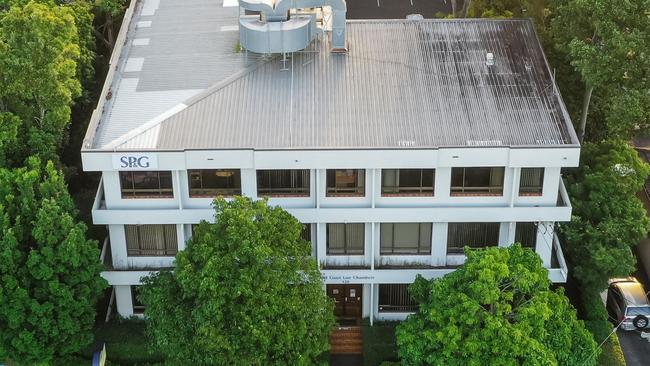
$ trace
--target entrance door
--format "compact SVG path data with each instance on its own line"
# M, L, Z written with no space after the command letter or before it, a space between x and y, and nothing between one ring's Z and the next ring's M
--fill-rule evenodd
M358 319L362 317L362 285L358 284L353 284L341 285L335 284L337 285L327 285L327 295L335 300L335 308L334 312L337 319Z

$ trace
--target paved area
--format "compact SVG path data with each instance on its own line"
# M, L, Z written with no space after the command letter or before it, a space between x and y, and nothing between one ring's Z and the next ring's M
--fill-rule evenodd
M650 342L646 339L641 338L639 331L624 331L620 330L617 332L622 348L627 366L645 366L650 365Z
M347 2L347 19L402 19L411 14L421 14L425 18L434 18L436 13L450 14L452 9L452 0L355 0ZM462 0L456 0L458 8L462 6Z
M335 355L330 355L330 366L363 366L363 355L347 354L339 354Z

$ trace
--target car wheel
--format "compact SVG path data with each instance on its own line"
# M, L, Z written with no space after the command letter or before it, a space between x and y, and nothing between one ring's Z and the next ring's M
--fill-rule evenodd
M647 327L649 322L648 318L646 316L642 315L637 315L633 320L632 322L636 329L643 329Z

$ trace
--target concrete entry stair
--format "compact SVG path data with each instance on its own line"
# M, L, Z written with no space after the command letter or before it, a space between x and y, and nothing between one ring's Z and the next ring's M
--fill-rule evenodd
M363 341L361 327L357 326L349 326L347 327L335 327L332 331L330 337L330 343L331 347L330 354L363 354Z

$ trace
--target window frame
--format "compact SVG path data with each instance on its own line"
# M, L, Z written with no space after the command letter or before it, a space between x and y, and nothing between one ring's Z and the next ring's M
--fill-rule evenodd
M538 223L534 222L515 222L515 242L521 244L525 248L529 248L533 250L537 249L536 248L537 242ZM527 240L522 240L523 235L532 235L533 241L531 246L530 243L523 243ZM532 224L534 229L533 233L525 233L522 231L525 226L531 225Z
M280 198L311 197L311 171L308 169L258 169L256 172L256 190L258 197ZM266 179L268 178L268 186L272 186L271 180L273 172L288 172L289 176L288 177L289 181L297 181L298 177L298 174L302 174L307 173L306 178L306 186L304 183L302 187L286 187L276 188L278 187L264 188L260 187L261 176L268 173L268 177L262 176L262 178ZM281 179L287 178L286 176ZM299 178L303 179L304 177Z
M464 247L469 247L473 249L480 248L485 248L499 245L500 227L501 223L497 222L456 222L454 223L448 223L447 236L447 247L446 251L447 255L456 255L464 253ZM453 225L485 225L485 231L483 234L484 237L481 244L476 244L467 243L461 244L462 246L451 245L450 242L452 237L451 233ZM486 244L491 229L496 231L496 239L493 244ZM492 228L489 226L494 226Z
M531 196L542 196L543 194L544 183L545 175L545 168L541 167L527 167L525 168L521 168L520 173L520 178L518 196L524 196L522 197ZM540 181L538 185L522 186L523 180L522 181L523 174L525 170L528 171L537 170L541 170L539 177Z
M408 289L409 284L379 284L378 289L378 300L377 309L378 313L414 313L418 311L419 305L411 296ZM405 300L405 294L407 297L409 304L400 305L390 304L381 304L386 301L387 296L391 298L389 301L398 300ZM388 290L390 289L399 293L386 294L383 290Z
M145 306L138 300L137 296L139 291L138 288L142 285L131 285L131 292L132 302L133 314L141 315L145 313Z
M429 169L381 169L381 197L435 197L435 187L436 169L431 168ZM419 171L420 177L420 183L419 187L414 187L400 186L401 176L400 174L405 171ZM384 183L385 174L390 171L394 171L396 184L395 186L386 186ZM423 183L424 179L424 172L431 172L432 176L432 184L430 188L427 184L426 188Z
M463 196L503 196L504 192L505 174L505 167L499 166L494 166L490 167L451 167L450 192L450 196L454 197ZM480 170L489 169L488 181L492 180L492 175L495 171L500 170L502 175L500 185L494 186L469 186L467 180L468 179L467 172L468 169L475 169ZM455 171L460 169L462 169L462 186L454 186L454 181Z
M187 171L189 198L211 198L220 196L225 197L231 197L241 195L241 169L188 169ZM233 188L204 188L204 174L209 172L215 174L222 172L229 172L233 174L234 180ZM193 177L198 175L202 188L193 188ZM197 191L201 191L203 193L194 193Z
M175 224L152 224L132 225L124 225L125 235L125 241L128 257L174 257L178 252L178 238L177 229ZM142 235L141 228L147 226L152 226L161 227L164 241L164 249L143 249L142 244L143 240ZM130 248L128 229L131 227L135 228L138 243L137 244L138 249ZM169 239L166 235L166 225L170 230L173 226L174 237ZM151 251L157 251L164 252L164 254L152 254Z
M172 171L119 171L119 178L121 198L124 199L148 199L153 198L170 199L174 199L173 178ZM146 188L136 188L136 181L135 176L141 174L145 176L156 173L156 178L158 182L158 189ZM164 178L168 178L170 183L169 188L165 187L163 189L161 182L161 173L165 174ZM131 183L131 188L125 188L124 186L128 178ZM154 193L158 191L158 195Z
M326 197L365 197L366 179L366 169L326 169ZM337 171L355 171L354 187L337 187Z
M361 256L365 255L365 223L326 223L326 256ZM344 244L342 250L344 251L341 253L332 253L330 246L330 225L344 225L343 234L344 232ZM360 225L362 234L361 245L361 252L355 252L359 249L350 249L350 243L348 240L348 225Z
M380 255L393 256L406 256L411 255L416 256L431 255L432 246L433 224L426 222L415 222L413 223L380 223L380 232L379 239ZM404 225L406 224L414 224L418 225L418 241L417 248L415 248L415 252L408 252L404 251L405 248L395 248L395 225ZM391 237L390 250L386 250L383 239L382 230L385 226L383 225L392 225L391 232ZM428 238L424 238L425 242L424 251L422 244L422 225L429 225L429 233Z

